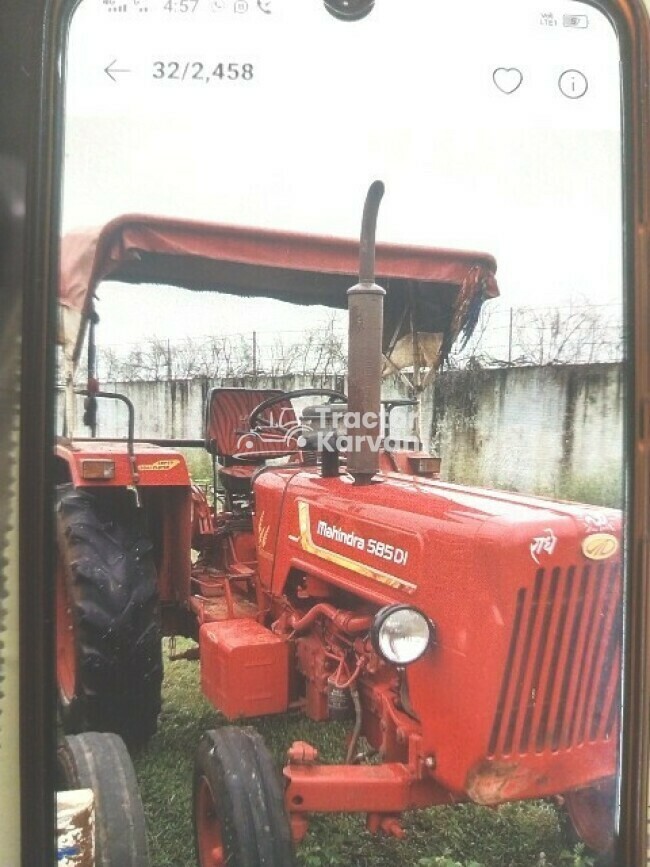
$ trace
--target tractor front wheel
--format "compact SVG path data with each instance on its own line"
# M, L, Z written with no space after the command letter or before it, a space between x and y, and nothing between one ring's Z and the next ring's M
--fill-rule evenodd
M141 529L142 519L130 493L122 489L95 493L63 484L58 490L57 515L56 633L57 677L61 718L66 732L76 733L85 730L108 731L120 734L129 745L145 742L155 731L161 702L162 651L158 612L158 588L151 543Z
M261 736L250 728L225 727L206 732L201 739L196 754L193 794L195 840L198 867L291 867L294 863L290 828L284 804L281 780Z
M614 833L615 790L613 781L606 781L601 784L564 793L563 798L565 808L571 825L570 834L574 842L581 841L596 855L598 867L604 867L611 863Z

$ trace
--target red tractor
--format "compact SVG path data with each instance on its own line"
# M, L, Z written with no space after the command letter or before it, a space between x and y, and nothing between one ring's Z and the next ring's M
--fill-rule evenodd
M385 244L374 247L375 221L383 187L375 183L368 194L361 237L360 276L354 287L358 246L351 241L134 216L120 218L98 232L69 236L63 241L61 295L68 411L72 403L74 365L89 330L85 419L94 434L96 404L101 398L123 401L129 413L129 435L120 441L60 437L57 447L59 547L57 661L60 702L67 727L114 730L133 743L153 733L160 708L161 636L189 636L197 641L203 692L232 721L301 709L312 720L350 719L352 729L343 765L321 764L316 749L303 741L291 745L280 777L258 734L248 727L224 727L205 733L197 750L193 808L200 867L284 867L292 862L292 844L307 832L309 815L321 811L362 811L371 829L402 837L401 813L414 808L470 801L491 806L514 800L561 795L580 837L601 853L611 848L620 696L621 591L620 512L441 482L436 459L387 435L380 397L382 368L404 368L393 360L396 346L435 347L427 376L421 378L415 350L411 364L416 388L423 388L459 336L470 333L483 301L498 294L492 256ZM325 389L292 392L216 387L207 396L204 437L224 496L212 505L191 483L183 456L166 441L144 443L134 437L134 408L123 395L101 392L95 374L93 292L104 279L136 283L161 283L349 308L349 395ZM294 400L308 397L311 404L299 418Z

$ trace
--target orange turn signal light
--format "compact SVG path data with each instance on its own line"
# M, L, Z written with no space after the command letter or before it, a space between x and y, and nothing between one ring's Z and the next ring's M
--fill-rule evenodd
M84 480L112 480L115 476L115 463L113 460L99 459L81 459L81 475Z

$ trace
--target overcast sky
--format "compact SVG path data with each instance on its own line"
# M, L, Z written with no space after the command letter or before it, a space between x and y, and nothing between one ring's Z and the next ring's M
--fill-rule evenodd
M497 15L492 4L470 2L447 4L433 0L378 0L375 11L361 23L341 23L325 12L319 0L272 0L269 15L250 0L246 11L235 12L233 0L198 0L195 11L181 12L180 0L165 11L165 0L84 0L72 23L68 69L63 228L100 224L119 214L133 211L357 237L366 185L378 176L387 183L378 226L378 240L483 250L495 254L504 305L559 305L580 294L600 303L621 300L620 145L617 42L609 24L592 8L573 3L506 2ZM285 305L126 288L107 284L101 289L102 343L136 342L149 334L168 337L237 331L304 328L324 313L287 310ZM578 72L588 88L583 98L570 99L559 90L560 76ZM238 63L239 80L220 78L218 64ZM565 14L588 16L587 27L564 27ZM510 95L495 86L494 71L500 67L496 80L507 89L522 80ZM252 63L252 80L242 80L243 63Z

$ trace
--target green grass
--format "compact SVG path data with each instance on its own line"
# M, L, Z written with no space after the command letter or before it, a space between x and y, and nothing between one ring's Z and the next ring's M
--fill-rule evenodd
M555 805L545 802L508 804L496 810L467 805L418 811L406 816L407 839L403 841L369 835L362 816L314 816L308 836L298 850L298 867L425 867L587 867L592 861L568 850ZM203 731L226 723L201 695L198 662L166 662L163 711L158 732L147 748L134 757L148 821L153 867L196 867L191 822L191 781L194 750ZM304 739L317 745L324 761L339 761L346 728L340 724L315 724L296 714L249 721L260 731L279 763L292 740Z
M201 447L192 447L188 448L179 448L178 450L185 458L191 478L196 482L207 482L212 485L212 478L213 474L212 467L212 459L206 450Z

